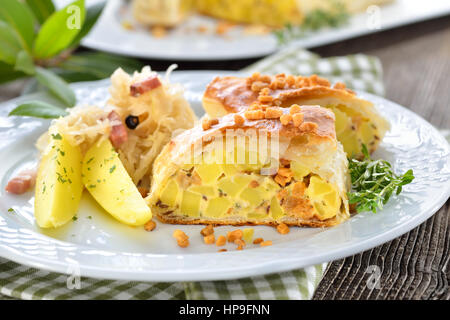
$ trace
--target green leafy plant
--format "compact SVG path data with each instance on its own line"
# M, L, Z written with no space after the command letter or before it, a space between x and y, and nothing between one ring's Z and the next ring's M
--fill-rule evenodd
M121 67L129 72L139 69L142 65L136 60L103 53L91 52L75 52L83 37L87 35L98 19L107 1L85 8L85 0L76 0L60 10L56 10L52 0L1 0L0 11L0 84L22 78L28 79L25 93L45 90L56 99L57 103L49 103L38 101L28 101L20 105L10 113L10 115L29 116L47 118L54 118L66 114L65 108L74 106L76 102L76 96L67 82L96 80L108 77L116 68Z
M304 37L310 32L319 30L323 28L330 27L335 28L344 25L348 22L350 16L345 7L340 3L334 3L328 10L322 9L316 9L307 14L302 24L298 26L294 26L290 24L286 25L283 29L275 30L274 33L280 45L285 44L295 39Z
M377 209L382 209L384 205L388 202L394 192L397 196L402 190L402 186L406 185L412 182L414 178L413 171L410 169L402 175L395 174L390 163L383 159L375 160L371 159L366 146L364 144L362 150L364 157L362 160L354 159L349 159L349 168L352 186L352 191L348 193L349 203L356 205L356 212L368 211L377 212Z

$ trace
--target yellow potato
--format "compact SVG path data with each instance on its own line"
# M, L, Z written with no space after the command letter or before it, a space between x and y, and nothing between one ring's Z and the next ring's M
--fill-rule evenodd
M247 243L245 244L250 244L252 242L254 234L254 229L252 228L244 228L243 231L243 235L242 239Z
M298 181L302 181L304 177L308 175L310 173L310 169L306 166L296 161L292 161L290 167L294 174L294 178Z
M182 200L181 205L181 211L185 214L192 217L198 217L199 215L199 210L201 198L202 198L201 195L193 193L194 192L184 191Z
M337 189L331 184L323 180L320 177L314 176L311 177L309 186L306 191L306 195L310 198L317 213L321 219L328 219L334 217L338 213L341 202Z
M174 206L176 203L177 197L179 192L179 188L177 182L174 180L170 180L167 184L162 194L161 195L161 199L162 203L170 206Z
M223 172L221 166L217 164L213 163L211 164L200 164L195 167L195 170L201 178L202 182L206 184L215 182Z
M134 226L142 225L151 219L152 215L150 210L128 174L119 158L117 153L112 146L109 140L106 139L99 144L94 144L87 152L84 158L82 168L82 181L87 189L101 206L116 219L123 223Z
M205 214L210 217L222 217L226 215L228 210L232 205L232 200L229 199L225 197L216 197L218 198L213 198L208 201Z
M82 155L79 147L70 145L64 137L54 131L51 135L50 142L42 158L38 171L35 192L35 218L38 225L43 228L53 228L58 227L66 223L76 215L83 189L83 185L81 179L81 167Z

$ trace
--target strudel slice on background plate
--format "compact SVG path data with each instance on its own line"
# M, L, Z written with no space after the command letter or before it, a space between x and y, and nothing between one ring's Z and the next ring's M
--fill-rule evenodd
M347 196L348 186L347 158L340 143L336 140L334 115L330 110L316 106L301 106L295 105L290 108L260 106L251 110L245 110L219 118L204 119L202 123L172 139L165 147L154 163L152 188L146 200L155 216L165 223L188 224L243 225L276 225L283 222L288 225L322 227L336 225L347 219L349 215Z
M389 128L389 123L379 113L372 103L357 97L354 92L346 88L344 84L338 83L332 86L328 80L314 75L307 77L280 74L275 76L262 75L256 73L247 78L230 76L224 77L217 77L208 85L203 97L203 106L208 115L212 117L219 117L229 113L238 112L247 108L256 102L271 106L289 107L293 104L304 105L319 105L332 110L336 118L336 130L337 138L343 145L345 151L349 157L361 155L362 144L365 144L370 152L375 151Z
M371 5L380 5L394 0L238 0L132 0L132 10L134 18L139 22L145 25L169 26L170 27L175 26L183 22L191 13L195 12L221 19L232 21L238 23L260 24L279 28L289 25L301 25L309 15L315 16L320 15L323 19L329 16L333 16L345 13L351 14L364 11Z

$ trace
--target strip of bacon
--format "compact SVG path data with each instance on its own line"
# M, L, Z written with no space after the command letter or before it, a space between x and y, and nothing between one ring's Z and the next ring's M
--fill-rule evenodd
M136 97L158 87L162 85L162 84L159 79L156 75L154 75L140 82L135 83L130 86L130 95L134 97Z
M21 172L15 177L9 181L5 189L7 192L15 194L22 194L26 192L31 188L34 186L36 179L36 170L32 169L28 169Z
M116 148L120 147L123 143L127 141L128 137L128 134L126 128L117 112L113 111L112 111L108 114L108 118L110 121L116 123L112 125L112 126L109 138L113 146Z

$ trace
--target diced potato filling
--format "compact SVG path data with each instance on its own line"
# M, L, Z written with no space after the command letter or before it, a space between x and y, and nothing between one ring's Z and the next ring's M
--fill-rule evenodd
M196 217L200 216L200 212L199 211L200 207L201 195L185 190L184 189L181 204L181 211L185 214L189 216Z
M246 188L248 189L244 189L240 195L240 199L241 199L249 203L250 205L255 207L261 204L264 199L263 195L263 191L259 188L255 189L250 189Z
M310 170L305 166L297 162L291 162L291 164L290 166L293 173L294 174L294 178L298 181L302 181L304 177L308 175L310 172Z
M214 187L210 186L192 186L190 189L191 191L195 193L200 194L208 198L211 197L212 197L215 195L215 191Z
M199 175L203 183L208 184L209 184L216 181L223 172L223 171L220 165L218 164L212 163L214 164L202 164L195 166L195 170Z
M335 187L328 183L323 180L317 176L312 176L310 179L310 183L308 188L306 190L306 194L309 198L322 219L327 219L333 217L339 209L341 202L337 191Z
M331 105L326 107L329 108L334 112L336 120L335 123L337 138L342 144L347 155L351 157L361 152L362 144L365 144L369 148L375 144L377 139L377 131L375 126L370 121L354 110L349 108L344 105L339 105L335 106Z
M279 202L276 197L272 197L271 201L270 212L271 215L274 220L278 220L279 218L283 217L284 214Z
M292 213L286 203L301 203L301 210L311 210L305 214L304 219L314 217L321 220L332 218L339 212L341 205L341 200L336 187L311 172L302 164L293 161L289 164L295 178L283 188L275 182L273 176L260 175L259 171L242 170L243 165L206 164L194 165L190 168L184 168L171 177L162 189L157 206L167 211L175 211L179 214L191 217L216 218L223 218L229 216L239 216L249 219L266 219L277 221L287 215L298 216L298 211L296 214ZM293 185L296 181L304 181L307 185L306 190L299 201L289 201L290 198L299 196L292 193ZM201 180L200 184L189 182L182 187L178 181L189 181L196 172ZM285 198L279 196L284 192Z
M251 176L247 175L236 175L232 177L225 177L222 179L218 181L218 189L222 191L226 194L232 197L235 197L243 191L248 186L251 181Z
M205 216L210 217L215 217L219 218L226 215L228 211L231 207L232 205L232 201L230 198L226 197L217 197L209 200L207 204L205 212Z

